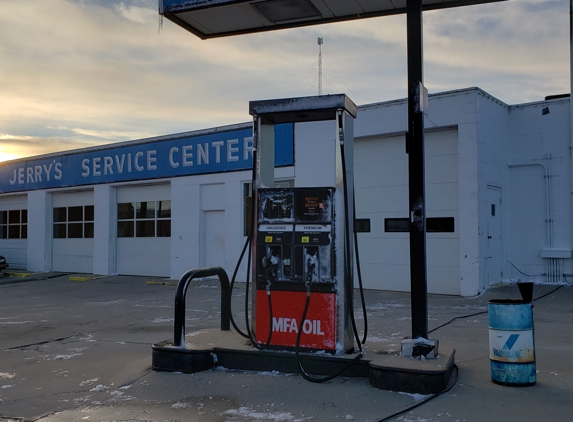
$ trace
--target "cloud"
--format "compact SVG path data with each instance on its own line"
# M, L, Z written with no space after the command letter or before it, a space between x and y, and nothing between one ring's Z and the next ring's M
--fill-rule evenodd
M58 152L106 144L107 142L95 142L92 140L80 138L51 137L47 136L24 136L5 134L0 134L0 161L3 161L20 157L41 155L53 152Z
M124 2L114 5L115 10L121 14L125 18L133 22L142 24L146 24L158 21L157 12L147 7L135 6L132 5L126 6Z
M106 131L75 128L71 130L77 134L83 135L102 140L109 142L118 141L133 140L138 139L149 138L157 135L153 133L143 132L112 131Z
M323 93L347 92L358 105L406 97L406 18L402 15L203 41L166 19L160 32L156 0L27 0L4 0L0 17L0 84L3 88L0 106L0 132L17 138L22 142L10 144L23 155L27 155L205 128L250 120L247 103L251 100L316 94L318 85L317 58L317 37L323 37ZM431 92L479 86L506 103L515 103L538 100L549 94L569 92L569 39L568 2L561 0L519 0L428 12L424 13L425 83ZM0 152L8 148L5 138L0 143Z

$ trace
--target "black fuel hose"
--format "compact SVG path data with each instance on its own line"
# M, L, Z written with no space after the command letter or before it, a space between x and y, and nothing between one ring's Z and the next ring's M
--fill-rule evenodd
M303 326L308 310L310 304L311 292L311 283L307 280L306 285L307 294L302 317L299 323L295 348L296 361L302 376L308 381L318 383L329 381L341 375L365 355L357 330L354 315L353 301L349 299L350 315L353 332L359 348L359 353L340 370L333 374L320 377L310 375L304 368L300 359L300 343ZM344 269L344 282L345 294L352 299L352 295L348 293L353 289L353 285L348 285L352 280L352 275L350 272L352 255L349 250L350 246L350 230L348 212L349 208L348 193L348 186L346 170L346 159L344 149L344 133L342 127L342 116L338 114L337 119L339 129L339 133L341 156L343 179L343 184L345 211L345 249L344 258L345 262ZM367 319L361 279L360 276L360 285L364 316L365 322ZM355 204L353 200L353 211L355 208ZM367 339L365 335L363 342Z
M247 272L245 290L245 311L246 334L238 327L234 319L232 311L230 313L232 325L238 334L250 340L251 344L256 348L260 350L266 349L270 344L272 337L272 323L273 317L271 296L269 286L267 289L267 293L269 313L269 334L265 345L259 345L253 335L249 322L249 290L251 262L251 251L249 251L247 262ZM256 202L255 193L256 171L256 165L258 153L256 145L253 145L252 156L253 164L252 168L251 185L252 194L251 195L251 224L249 232L243 248L232 277L229 296L229 305L231 308L232 300L232 294L236 278L238 272L245 253L252 243L254 232L254 225L256 220L255 207ZM255 138L254 142L259 142Z

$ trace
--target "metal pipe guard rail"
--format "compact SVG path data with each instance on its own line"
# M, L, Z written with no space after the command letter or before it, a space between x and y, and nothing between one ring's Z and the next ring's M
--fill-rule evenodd
M227 331L230 330L230 319L231 315L230 298L230 284L228 276L224 269L220 267L204 267L190 270L183 274L178 283L175 299L174 336L174 346L180 346L185 343L185 301L187 289L190 283L194 278L214 276L218 276L221 286L221 330Z

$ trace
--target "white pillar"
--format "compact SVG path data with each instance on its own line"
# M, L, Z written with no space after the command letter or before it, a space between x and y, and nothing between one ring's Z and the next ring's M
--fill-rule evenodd
M27 269L30 271L37 271L44 272L51 271L52 267L52 195L45 191L39 190L28 192L28 228L27 251Z
M116 215L116 210L117 204L115 188L105 184L94 186L94 243L93 266L93 273L101 275L112 275L117 273L117 246L116 238L117 234Z

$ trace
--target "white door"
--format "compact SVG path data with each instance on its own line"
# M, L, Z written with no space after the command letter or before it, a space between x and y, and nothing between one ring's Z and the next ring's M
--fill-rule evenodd
M211 266L219 266L224 268L226 267L225 256L225 240L226 236L225 229L225 210L212 210L203 212L203 221L204 219L202 241L203 245L202 249L203 253L202 261L202 266L206 267Z
M52 226L49 230L52 234L52 271L87 273L93 273L94 231L94 201L93 190L80 192L60 193L53 194Z
M170 277L171 235L171 217L170 184L160 184L156 185L121 187L117 189L117 274L132 275Z
M396 219L405 220L408 216L408 165L403 136L360 139L355 145L356 210L358 218L371 219L371 233L358 233L361 269L365 287L372 289L403 291L410 291L409 235L407 230L386 228L386 221ZM456 129L426 133L426 216L433 219L446 218L454 220L454 230L432 231L427 234L427 272L429 293L459 295L460 291L460 247L458 223L459 214L458 173L458 137Z
M502 266L503 262L502 251L502 232L501 227L502 218L501 189L497 187L489 186L487 190L488 205L487 232L487 247L485 259L485 275L486 279L484 288L502 282Z

